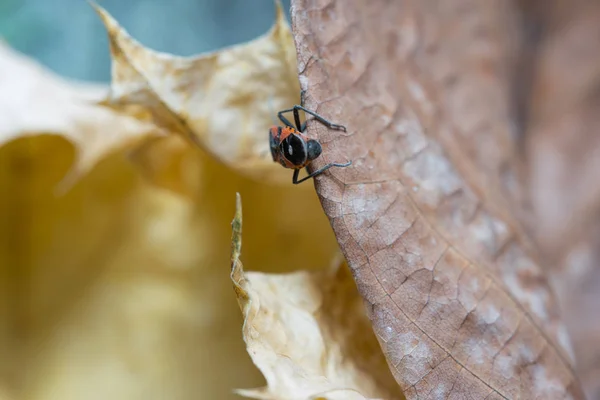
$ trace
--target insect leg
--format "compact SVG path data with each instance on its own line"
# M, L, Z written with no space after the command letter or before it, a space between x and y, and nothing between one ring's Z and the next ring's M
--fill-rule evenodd
M291 108L290 109L286 109L278 112L278 117L282 123L286 126L293 127L292 123L285 117L282 115L287 112L291 112L295 109Z
M283 110L278 113L278 116L281 121L287 126L293 127L293 126L287 118L282 115L284 113L289 112L293 112L295 124L298 131L303 132L302 127L306 125L301 124L298 111L296 107L300 107L296 105L292 108Z
M294 184L298 184L303 182L307 180L308 179L315 177L332 167L346 167L351 165L352 163L350 160L349 162L344 164L338 163L331 163L326 165L318 170L299 180L297 180L298 175L299 173L299 169L294 171L293 182Z
M297 179L300 171L300 169L296 169L294 170L293 179L293 184L297 184L306 179L304 179L299 182Z
M337 129L342 130L346 132L346 128L345 126L333 123L327 120L320 115L312 111L307 109L303 106L299 105L295 105L293 109L294 114L295 118L299 110L301 110L308 114L312 115L313 117L324 125L331 129ZM299 118L298 121L299 123Z
M301 105L296 105L292 108L283 110L278 113L279 119L287 126L292 126L291 122L282 114L289 112L293 112L295 125L296 129L301 132L304 132L306 128L306 122L300 123L299 110L301 110L308 114L312 116L320 122L327 127L331 129L337 129L347 131L345 126L333 123L315 112L308 109L304 107L305 90L301 91Z

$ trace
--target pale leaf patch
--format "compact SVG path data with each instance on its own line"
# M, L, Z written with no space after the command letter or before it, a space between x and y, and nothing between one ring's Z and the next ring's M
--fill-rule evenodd
M291 33L280 4L277 3L277 20L268 33L250 42L221 50L192 57L182 57L154 51L143 46L135 40L101 7L94 5L107 29L111 46L112 62L112 82L110 94L103 103L127 113L138 114L141 108L149 110L156 124L178 134L203 148L219 160L239 172L254 178L276 183L287 183L291 180L289 173L273 162L268 147L268 128L276 122L276 112L298 103L300 91L296 70L295 50Z
M288 274L267 274L259 272L244 273L240 259L242 222L241 201L238 193L236 216L233 221L232 254L232 279L239 304L244 316L243 336L250 356L265 377L267 384L265 388L238 390L239 394L258 399L287 399L291 400L310 399L402 399L402 395L391 374L365 313L363 302L346 265L341 265L338 258L333 269L314 271L300 271Z
M105 95L107 88L102 86L69 81L54 74L33 61L17 53L0 40L0 85L2 91L0 101L0 144L15 138L42 132L55 133L64 137L77 148L77 160L68 176L63 182L63 188L70 186L106 155L120 149L131 148L146 137L162 135L162 131L153 125L125 115L120 115L108 109L93 104Z
M74 120L86 123L89 116L70 113L71 108L61 106L61 91L70 91L51 84L55 76L39 67L0 93L2 107L12 107L11 97L20 98L20 90L29 93L32 104L42 97L48 101L32 108L23 100L17 109L0 110L4 122L14 115L23 115L2 138L0 156L0 220L7 222L0 234L0 390L14 397L36 400L69 399L194 398L239 399L230 389L237 386L253 387L261 384L260 374L251 363L239 334L240 321L227 272L231 239L228 227L234 202L231 193L242 192L250 210L247 214L247 262L270 272L303 268L308 258L315 266L328 263L338 247L314 192L306 187L269 185L246 178L189 145L176 135L139 136L141 145L129 144L128 125L111 122L129 120L157 131L156 126L147 123L147 112L128 117L94 104L103 93L88 98L85 89L72 88L74 109L100 110L100 117L89 122L97 134L97 143L70 125ZM54 190L71 166L75 148L86 154L98 145L105 148L63 196L55 196ZM14 64L17 71L27 71L28 59L13 53L1 62ZM272 249L271 245L282 235L297 246ZM27 110L38 112L47 119L25 118ZM26 88L34 81L36 90ZM140 179L140 173L152 179Z

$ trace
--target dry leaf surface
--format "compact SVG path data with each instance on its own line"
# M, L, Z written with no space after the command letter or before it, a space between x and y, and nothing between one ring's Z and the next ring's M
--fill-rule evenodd
M348 127L347 136L308 123L326 145L322 162L353 159L353 167L335 170L317 180L317 190L368 307L373 325L393 373L408 398L522 398L573 399L584 398L574 372L571 347L554 298L526 232L523 198L519 175L520 163L515 159L514 126L511 120L513 69L520 50L516 10L508 3L379 1L328 2L297 0L291 8L303 89L308 89L307 106Z
M165 135L156 126L125 115L118 115L94 104L106 95L108 88L103 86L69 81L52 73L37 63L16 52L0 41L0 84L3 94L0 98L0 144L15 138L37 134L41 132L60 134L73 143L77 151L77 161L73 166L70 174L63 183L62 189L66 189L87 172L100 160L110 154L126 148L131 148L147 137Z
M99 6L95 7L107 29L111 46L112 62L112 76L111 93L104 103L125 113L136 115L141 113L140 108L150 113L150 117L156 124L180 135L192 143L198 145L222 162L240 173L262 181L290 184L290 174L272 161L267 140L269 127L275 123L276 111L290 107L299 101L300 90L295 70L296 60L291 32L280 4L277 2L277 19L271 30L263 36L246 43L214 52L191 57L180 57L169 54L156 52L143 46L128 35L108 13Z
M233 387L259 385L264 382L248 356L240 336L240 320L227 271L231 238L229 228L236 190L243 194L247 205L245 261L266 271L282 272L307 267L307 254L314 266L327 265L339 250L316 196L309 186L292 187L290 173L269 161L285 178L285 186L250 179L214 159L209 153L189 145L144 107L97 106L105 88L88 89L59 79L26 58L9 51L1 61L0 119L11 123L0 138L0 220L7 221L7 229L0 230L0 392L12 398L37 399L98 398L190 399L201 394L207 398L234 399ZM55 190L72 166L82 165L76 180L58 197ZM250 115L264 102L259 98L240 105L239 113ZM251 91L247 86L223 86L220 95L235 97L235 93ZM263 76L282 74L278 62L259 66ZM247 53L259 52L265 41L244 48ZM296 246L271 246L283 236ZM298 97L297 80L294 88L280 91L288 96ZM268 146L266 128L259 133L264 146ZM270 116L262 116L265 127L272 123ZM293 44L290 39L288 51L293 55ZM296 212L282 218L291 208Z
M192 159L177 146L162 147L162 156L167 159L183 153L196 167L207 164L194 184L214 187L217 180L224 193L212 189L212 197L202 201L160 190L144 181L126 158L133 146L158 129L153 125L93 104L99 90L63 81L29 59L7 48L1 57L3 86L0 92L0 124L3 129L0 152L0 221L4 222L0 238L0 397L16 399L121 398L194 398L200 391L214 398L234 398L230 388L244 380L247 384L261 382L239 339L239 322L234 298L227 294L228 276L211 272L212 265L227 265L230 236L227 226L232 206L221 197L247 185L238 185L241 178L213 165L206 159ZM74 167L78 180L59 196L56 190ZM181 169L164 175L169 181L184 181ZM227 381L228 374L236 374L235 382ZM211 346L197 346L210 341Z
M257 399L290 400L327 399L333 400L402 399L402 395L389 370L364 310L363 303L346 265L335 260L335 268L316 271L300 271L288 274L268 274L257 272L244 272L240 259L242 239L242 221L241 200L238 193L236 215L233 221L231 278L244 318L243 335L250 355L265 377L267 384L265 388L238 390L240 394Z

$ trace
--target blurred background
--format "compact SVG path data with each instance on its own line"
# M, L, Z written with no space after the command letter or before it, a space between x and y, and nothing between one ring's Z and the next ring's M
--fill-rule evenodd
M274 0L98 0L98 4L103 7L135 38L152 49L184 56L210 51L250 40L266 32L273 24L275 13ZM98 17L86 0L0 0L0 35L12 47L35 58L54 71L67 77L98 82L108 82L110 78L110 62L106 32ZM282 0L283 7L289 15L290 0Z
M145 185L132 165L116 154L100 164L64 197L54 196L55 185L66 175L75 150L64 138L49 135L0 143L0 260L0 400L37 399L174 398L240 399L232 389L264 385L262 375L252 364L242 340L242 318L229 278L230 224L237 190L244 196L245 254L260 260L247 265L268 269L263 243L252 243L252 238L272 244L272 237L251 234L272 220L259 206L263 196L286 196L287 190L268 189L242 178L212 160L194 155L201 185L216 187L205 200L191 199ZM250 41L268 32L275 22L275 2L271 0L100 0L96 2L106 9L135 39L151 49L187 57ZM37 60L56 73L69 78L108 84L110 77L110 57L106 31L99 17L86 0L0 0L0 36L10 47ZM16 107L26 108L23 120L34 119L42 104L48 106L48 115L60 113L61 109L52 110L54 93L46 91L36 75L30 81L21 77L11 89L0 84L0 136ZM325 228L329 223L323 214L313 212L320 207L313 192L307 191L314 203L307 205L306 196L298 196L299 219L307 206ZM329 240L319 239L324 257L337 247L332 232L320 229ZM295 218L273 230L272 235L287 235L294 239ZM30 102L22 100L32 92L40 99L34 113ZM288 16L290 0L281 1ZM23 86L25 94L9 92ZM180 159L190 162L185 149ZM5 65L20 65L22 59Z

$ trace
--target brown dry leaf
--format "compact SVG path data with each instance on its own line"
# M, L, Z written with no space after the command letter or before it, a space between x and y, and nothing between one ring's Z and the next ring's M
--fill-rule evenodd
M16 137L43 132L61 134L77 147L77 161L60 188L67 189L106 155L127 148L131 148L147 137L164 134L155 126L124 115L119 115L93 103L105 96L108 88L103 86L68 81L52 73L38 64L19 54L0 41L0 86L4 95L0 97L0 145Z
M317 190L368 307L372 323L394 375L407 398L513 398L580 399L584 397L573 370L572 352L566 330L559 317L559 310L523 224L529 216L525 209L511 121L513 69L520 50L517 11L508 2L363 2L298 0L293 3L292 13L302 87L307 90L307 106L349 127L345 135L308 123L326 144L323 158L313 167L332 160L353 160L353 167L334 170L317 180Z
M232 268L231 277L239 304L244 316L243 335L250 355L267 380L267 386L259 389L237 390L239 394L258 399L302 400L315 399L371 399L378 398L390 400L403 398L387 366L364 310L364 305L346 265L335 259L334 267L313 272L303 271L287 274L268 274L257 272L245 273L240 260L242 237L242 215L241 200L238 193L232 236Z
M263 36L244 44L206 54L190 57L181 57L153 51L144 47L129 36L105 10L98 6L94 6L107 28L113 60L111 94L104 104L134 115L139 115L141 107L151 113L155 123L181 135L200 146L219 160L240 173L259 180L288 185L291 180L290 174L272 161L268 146L268 128L275 123L276 111L291 107L299 101L300 89L295 71L296 61L292 36L281 6L277 1L277 18L273 28Z

